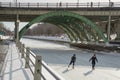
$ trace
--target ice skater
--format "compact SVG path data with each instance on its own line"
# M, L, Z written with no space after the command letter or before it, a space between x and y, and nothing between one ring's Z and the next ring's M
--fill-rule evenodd
M97 57L96 59L96 54L95 54L90 58L89 62L92 61L92 70L96 69L95 68L96 61L97 63L98 61Z
M76 61L76 54L73 54L72 58L71 56L71 60L68 66L68 69L70 65L73 64L72 67L74 70L74 66Z

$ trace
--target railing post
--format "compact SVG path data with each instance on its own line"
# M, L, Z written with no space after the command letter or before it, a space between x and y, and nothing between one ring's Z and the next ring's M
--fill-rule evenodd
M76 7L79 7L79 3L76 3Z
M100 6L100 2L98 2L98 9Z
M2 7L2 3L0 1L0 7Z
M89 7L89 3L87 1L87 9Z
M42 57L38 55L36 57L35 66L34 79L35 80L41 80L41 70L42 66L41 68L42 64Z
M18 41L16 41L16 45L18 49L19 52L20 50L20 42Z
M47 2L47 6L48 8L48 4Z
M25 63L25 68L28 68L29 66L29 56L30 52L29 54L29 48L27 46L26 50L26 54Z
M9 4L9 7L11 7L11 1Z
M25 45L23 43L21 46L21 58L24 58L24 53L25 53L24 49Z
M58 3L56 3L56 7L59 7Z
M19 3L19 8L20 6L20 1Z
M20 41L20 53L22 53L22 43Z
M30 7L30 3L28 3L28 9Z
M18 49L21 54L21 42L18 42Z
M66 9L68 7L68 3L66 3Z
M39 3L37 3L37 7L39 7Z

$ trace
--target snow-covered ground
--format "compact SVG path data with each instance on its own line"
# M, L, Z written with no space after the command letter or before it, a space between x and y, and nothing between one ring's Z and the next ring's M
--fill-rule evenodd
M44 41L33 40L29 39L22 39L21 41L28 47L30 47L33 52L41 55L43 60L52 68L57 72L63 77L67 80L120 80L120 55L119 53L109 52L111 53L104 52L100 51L102 52L93 51L78 49L71 48L67 45L52 43ZM97 54L98 62L96 65L96 68L93 72L91 69L91 62L90 64L89 60L93 54L94 53L96 53ZM70 66L69 70L67 67L69 63L70 59L73 54L74 52L77 56L77 60L75 65L75 69L72 69Z
M23 36L25 37L32 38L41 39L54 40L65 41L70 42L70 40L68 36L66 35L68 34L64 34L60 36ZM117 38L117 34L111 34L110 36L111 40L115 40ZM107 36L107 34L103 34L105 35L106 38ZM103 41L102 38L101 41ZM80 40L79 42L81 42Z
M63 35L61 36L23 36L25 37L32 38L41 39L54 40L64 41L68 41L69 43L70 40L67 36Z
M6 39L10 39L12 37L10 36L6 36L0 35L0 39L5 40Z

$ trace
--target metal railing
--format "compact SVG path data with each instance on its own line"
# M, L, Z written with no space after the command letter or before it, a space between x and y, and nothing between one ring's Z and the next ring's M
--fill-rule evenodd
M82 7L80 8L84 7L88 7L86 8L93 7L111 7L109 6L114 7L120 7L120 2L109 2L111 3L107 2L93 2L79 3L23 3L17 2L19 3L5 2L0 2L0 7L16 7L21 8L19 7L24 8L24 7L31 8L52 8L50 7L57 8L73 8L71 7L77 8Z
M55 73L43 60L42 62L42 57L39 55L32 52L28 47L26 48L25 49L25 45L20 42L17 42L16 40L16 46L17 46L19 51L21 54L21 58L24 58L25 60L25 68L29 68L32 74L33 74L34 80L42 80L40 79L44 80L48 80L46 75L45 77L42 72L42 67L56 80L65 80L63 78Z

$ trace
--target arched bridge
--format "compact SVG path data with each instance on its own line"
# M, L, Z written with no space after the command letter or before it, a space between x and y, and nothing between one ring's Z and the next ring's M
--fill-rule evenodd
M65 31L69 37L71 41L85 41L83 40L89 41L93 39L95 40L93 41L99 41L100 38L98 40L97 37L100 37L106 42L107 42L107 40L101 30L92 22L88 19L84 17L79 15L79 14L72 13L72 12L61 11L57 11L55 12L51 12L41 15L38 17L34 19L30 22L23 28L22 29L19 33L19 38L23 37L22 36L29 27L33 24L39 22L45 22L50 23L56 25ZM88 30L89 27L89 32ZM97 36L96 34L97 32Z
M120 7L119 2L118 2L111 5L111 3L83 3L60 3L62 4L56 3L15 3L17 4L11 3L0 3L0 21L15 21L15 28L17 28L17 27L19 23L18 21L24 22L31 21L31 22L24 27L20 32L20 34L18 34L17 29L15 29L15 37L16 39L18 35L20 35L20 38L26 30L26 29L30 27L33 23L43 21L41 22L46 22L51 23L58 26L64 30L68 35L72 42L73 41L79 41L77 40L85 41L83 40L89 41L94 40L92 41L97 41L101 39L101 38L105 41L107 42L107 40L103 34L104 31L105 33L106 24L108 25L107 32L108 36L110 36L110 27L111 23L109 22L117 21L118 24L114 26L116 30L112 32L117 32L118 36L118 40L120 38L119 25ZM100 25L104 23L105 25L100 26L100 28L99 28L95 25L96 23L100 24ZM105 21L106 21L106 23L102 22ZM100 29L101 27L102 31ZM52 15L53 14L55 15ZM88 18L85 18L86 17Z

